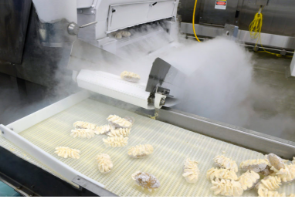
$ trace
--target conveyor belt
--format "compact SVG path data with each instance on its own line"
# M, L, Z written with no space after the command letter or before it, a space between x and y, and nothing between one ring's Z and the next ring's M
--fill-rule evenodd
M202 135L168 124L145 117L111 106L107 105L91 99L87 99L70 108L59 113L35 125L19 134L52 155L78 171L95 180L105 185L106 189L121 196L140 196L144 195L161 196L208 196L213 194L210 190L211 184L206 178L206 171L213 166L213 158L224 151L226 156L231 157L239 163L244 160L249 159L263 158L264 156L260 153L253 151ZM116 114L120 116L133 116L136 120L129 137L129 142L128 146L121 148L116 148L106 147L102 141L106 136L97 136L91 139L87 139L71 138L70 133L74 121L81 120L86 121L102 125L107 123L106 117L111 114ZM140 170L154 174L161 181L161 187L157 190L151 193L143 191L140 187L136 186L134 182L131 178L131 174L138 170ZM184 160L188 157L200 161L199 168L201 172L199 180L196 184L188 184L182 176ZM128 148L133 145L148 143L154 145L154 153L145 159L133 159L128 157L127 152ZM108 174L102 174L97 170L96 155L100 153L106 153L110 155L114 164L113 170ZM78 160L61 158L54 154L54 149L58 146L67 146L81 150L81 158ZM19 149L11 144L1 137L0 144L24 158L40 166L40 164L28 155L23 155ZM279 192L285 192L288 194L295 190L295 183L290 185L286 184L279 189ZM256 191L247 191L243 195L256 195ZM42 168L49 169L43 165Z

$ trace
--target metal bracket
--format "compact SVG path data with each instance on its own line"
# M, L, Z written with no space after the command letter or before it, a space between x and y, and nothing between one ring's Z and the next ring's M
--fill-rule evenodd
M165 103L166 95L158 94L160 93L155 93L154 105L156 109L160 109Z
M84 179L83 177L77 176L71 181L74 183L75 183L81 187L86 189L100 196L100 197L107 196L105 197L113 196L117 196L117 195L107 190L102 188L103 187L99 187L99 186L94 184L88 180Z
M169 89L158 86L157 85L156 93L159 93L163 95L169 95L170 91Z
M287 53L285 49L282 49L280 52L281 55L285 56Z
M93 7L89 8L82 8L78 9L78 14L89 15L95 15L96 13L96 9Z
M230 39L235 40L237 39L239 29L238 26L233 25L229 24L225 24L224 29L224 34L230 38Z

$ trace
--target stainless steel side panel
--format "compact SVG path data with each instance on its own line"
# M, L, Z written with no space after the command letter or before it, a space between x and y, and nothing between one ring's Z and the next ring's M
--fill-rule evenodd
M255 14L257 13L259 9L258 0L227 0L228 5L226 10L218 10L214 9L215 0L198 0L197 9L196 11L195 22L198 23L217 25L225 25L225 23L228 23L239 26L239 30L249 30L249 25L253 19ZM269 0L268 5L264 6L262 11L263 15L263 21L262 32L265 33L282 35L291 36L295 36L295 16L294 12L295 8L295 0ZM191 23L192 21L193 10L194 0L181 0L179 14L182 16L183 22ZM237 10L240 13L236 13Z
M294 50L295 48L295 37L286 36L270 34L266 33L261 33L261 42L263 46L265 46L283 49L287 49ZM200 36L211 37L221 36L223 34L223 30L224 28L208 26L195 24L195 26L196 34ZM253 39L250 38L250 36L249 31L241 30L240 29L238 35L237 39L241 42L252 44L255 44L257 40ZM192 24L190 23L181 23L181 32L189 34L193 34Z
M133 26L145 23L154 21L173 17L174 10L177 5L177 1L173 0L162 0L160 1L143 1L135 3L128 3L116 4L110 5L109 9L108 20L108 25L107 32L111 32Z
M292 159L295 154L295 143L290 141L285 140L271 136L259 133L251 130L222 123L205 118L199 116L170 109L160 109L158 113L159 114L158 119L165 122L193 131L215 138L225 141L254 150L259 151L263 153L274 153L288 159Z
M215 4L216 0L203 0L202 3L203 5L201 9L200 19L199 20L200 24L203 23L213 24L218 25L224 25L227 23L231 24L235 24L235 17L238 4L239 1L237 0L227 0L227 4L226 9L227 10L215 9Z
M224 32L224 28L218 27L208 26L196 24L194 25L195 27L196 33L198 36L215 37L222 35ZM194 34L193 30L192 25L191 23L183 23L182 21L181 26L181 30L180 30L182 33L191 34L193 35Z

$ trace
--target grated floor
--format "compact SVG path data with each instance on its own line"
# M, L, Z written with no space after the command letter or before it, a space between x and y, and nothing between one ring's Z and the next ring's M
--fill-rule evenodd
M25 138L73 168L91 178L105 185L108 190L120 196L214 196L210 190L211 184L206 178L206 171L213 166L213 158L224 151L226 156L233 158L239 164L242 160L250 159L263 158L264 156L260 153L253 151L202 135L168 124L145 117L111 106L90 99L88 99L20 133ZM74 122L78 120L86 121L102 125L107 123L106 117L111 114L116 114L123 117L128 115L135 117L135 123L131 131L129 138L129 142L126 147L116 148L106 147L101 139L108 137L103 135L95 137L91 139L84 139L74 138L70 136L70 131ZM143 190L135 184L131 178L131 174L138 170L148 172L155 175L159 179L161 186L159 189L151 193ZM199 180L196 184L188 184L182 176L183 162L188 157L200 161L199 168L201 172ZM143 159L133 159L127 156L128 147L144 143L148 143L154 146L154 153L148 157ZM106 153L110 155L114 165L113 170L107 174L101 174L98 170L96 162L96 155L100 153ZM81 158L78 160L61 158L54 154L54 149L58 146L67 146L81 150ZM279 189L279 191L288 194L295 190L295 184L290 185L286 184ZM244 195L256 195L255 190L245 192Z

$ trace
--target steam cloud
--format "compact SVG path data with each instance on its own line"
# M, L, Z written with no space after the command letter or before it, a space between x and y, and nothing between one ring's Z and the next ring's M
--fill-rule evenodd
M239 107L247 96L249 87L251 83L252 75L251 55L245 51L245 49L241 47L234 42L224 38L217 38L206 42L193 44L189 46L182 46L181 49L163 58L166 60L189 76L183 83L183 87L185 87L185 92L184 97L177 106L178 109L209 118L236 124L238 120L240 123L244 122L246 117L239 111ZM236 121L232 119L238 117Z
M290 117L280 113L275 103L274 99L269 96L276 93L264 94L267 92L271 93L271 88L257 84L252 78L254 61L253 63L252 53L248 52L245 48L234 42L222 37L199 43L185 39L179 34L179 43L171 44L169 48L156 52L157 48L163 47L169 44L169 40L167 35L161 35L118 49L117 53L124 59L132 61L128 64L122 63L121 67L116 74L124 70L127 70L138 73L142 78L140 83L146 83L151 66L156 57L160 57L187 75L187 78L183 80L181 85L184 89L184 96L174 108L187 112L215 120L250 129L260 132L286 139L295 141L295 137L291 139L290 134L295 125ZM269 111L274 111L273 115L267 116L264 114L269 114Z
M118 53L123 59L132 60L129 64L122 63L121 67L122 71L127 70L138 73L141 77L141 83L146 83L153 62L155 58L160 57L185 74L188 77L182 81L181 87L185 88L183 97L175 108L184 111L217 120L240 125L246 125L248 114L243 110L239 109L239 107L247 97L250 84L252 80L252 69L251 54L234 42L224 38L218 38L200 43L193 41L186 40L180 37L180 42L171 46L165 50L158 53L150 51L156 50L155 45L159 48L163 47L169 43L168 35L160 34L160 35L136 43L123 48L118 49ZM119 74L120 70L115 74Z

